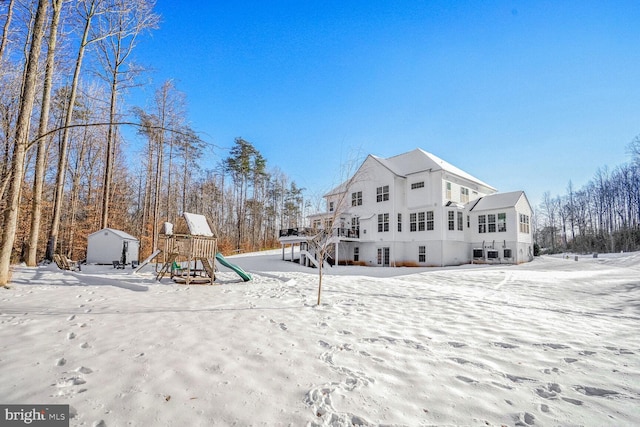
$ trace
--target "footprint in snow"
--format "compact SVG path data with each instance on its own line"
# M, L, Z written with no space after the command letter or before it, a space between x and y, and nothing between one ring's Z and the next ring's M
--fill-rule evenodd
M515 425L520 427L525 426L530 426L535 425L535 416L527 412L525 412L521 414L518 414L514 417L516 421Z
M536 388L536 393L541 397L547 399L556 399L561 392L561 389L559 385L555 383L551 383L546 386Z
M612 390L602 389L601 388L578 385L573 387L575 390L585 395L589 396L608 397L610 396L619 395L620 393Z
M457 342L451 341L453 342L448 342L449 345L455 348L459 348L466 347L467 345L463 343Z
M500 342L496 342L492 345L506 349L513 349L518 348L518 346L512 344Z

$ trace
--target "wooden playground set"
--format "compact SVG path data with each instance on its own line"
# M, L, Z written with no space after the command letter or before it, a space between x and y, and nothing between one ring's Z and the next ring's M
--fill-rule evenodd
M135 274L148 264L156 260L156 277L158 281L169 275L176 283L185 284L214 284L216 277L216 261L235 272L246 282L252 280L251 275L238 266L228 261L217 249L217 239L207 218L203 215L184 212L175 225L165 222L158 236L158 248L146 259L138 265L133 260L131 264ZM80 263L59 254L54 254L54 260L59 268L65 270L80 271ZM126 261L124 250L120 261L113 261L114 268L124 268ZM158 264L161 264L161 269L157 269Z
M161 280L168 273L176 283L187 284L214 284L216 268L215 264L216 260L236 273L246 282L251 280L251 276L238 266L227 261L217 250L217 240L208 221L205 216L185 212L175 225L170 223L165 223L159 237L159 243L160 251L156 251L150 259L163 255L162 267L156 275L157 280Z

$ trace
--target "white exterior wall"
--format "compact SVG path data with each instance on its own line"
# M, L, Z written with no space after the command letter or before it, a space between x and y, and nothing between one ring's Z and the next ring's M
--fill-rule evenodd
M389 266L408 264L429 266L456 265L470 262L473 258L471 249L484 246L484 250L492 247L499 251L499 262L523 262L529 260L528 254L532 251L532 233L519 233L519 214L523 213L531 217L531 210L525 195L519 198L516 207L478 211L467 211L474 203L461 207L466 203L461 196L461 188L467 188L470 202L494 193L494 189L483 183L443 170L426 170L410 173L406 176L397 175L389 168L398 167L392 162L380 161L370 155L358 170L343 194L327 196L327 202L334 201L334 211L341 212L334 227L351 228L351 218L359 217L359 241L341 242L338 252L340 262L353 261L353 247L359 247L359 262L373 266L377 265L378 248L388 247L390 251ZM503 232L495 232L478 233L478 215L496 214L506 213L507 231ZM431 211L434 215L434 230L410 231L410 214ZM389 231L378 232L378 214L389 214ZM376 201L376 188L389 186L389 201ZM352 193L362 192L362 206L352 206ZM426 262L418 262L419 246L426 246ZM448 211L454 212L454 230L448 230ZM512 249L512 258L508 260L503 259L503 248ZM424 181L424 187L412 189L411 184ZM462 230L458 230L458 212L462 213ZM402 216L402 230L397 232L399 212ZM447 198L446 185L451 182L451 195ZM338 206L338 200L343 200L343 207ZM446 206L449 201L457 205ZM468 215L470 226L466 227Z
M428 206L433 206L434 201L439 200L439 192L434 188L432 176L434 174L430 172L420 172L422 173L413 174L407 178L404 185L406 193L406 209L410 210L417 209L422 209ZM419 182L424 182L425 186L421 188L411 189L411 185Z
M115 260L120 260L122 254L123 242L128 241L128 247L127 262L138 261L139 251L139 241L124 239L119 235L108 229L103 229L88 236L87 253L86 263L91 264L110 264Z
M529 253L532 253L532 242L531 223L529 233L520 233L520 227L519 216L521 213L529 216L531 221L531 209L526 198L523 195L513 207L471 212L471 226L467 233L467 238L470 243L470 256L472 256L472 250L475 248L494 249L499 251L499 259L494 262L507 262L520 263L530 261ZM506 232L493 232L479 233L478 228L478 216L482 215L495 214L497 219L497 213L506 213ZM512 250L512 259L506 259L503 258L505 248Z
M517 236L518 246L517 251L514 255L517 257L516 262L518 263L527 262L533 259L533 246L532 215L532 210L525 195L517 201L515 208L517 212L516 218L517 226ZM519 227L519 214L521 213L529 216L529 233L521 233Z

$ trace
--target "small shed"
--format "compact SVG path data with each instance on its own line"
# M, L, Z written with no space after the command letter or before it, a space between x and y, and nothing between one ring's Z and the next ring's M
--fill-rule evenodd
M110 228L106 228L93 233L88 236L87 254L86 261L89 264L111 264L115 261L124 262L128 264L133 261L138 262L139 252L139 240L133 236L123 231ZM124 253L126 259L122 259Z

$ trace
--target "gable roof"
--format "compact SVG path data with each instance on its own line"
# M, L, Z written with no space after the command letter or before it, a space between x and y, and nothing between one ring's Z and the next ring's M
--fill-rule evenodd
M442 170L444 171L475 183L490 190L497 191L497 189L447 162L437 156L422 149L418 148L411 151L385 159L375 155L369 154L358 169L354 175L355 176L369 159L372 159L387 169L396 176L405 178L409 175L421 172ZM348 188L351 178L324 194L324 197L342 193Z
M501 193L497 193L485 196L476 201L470 202L474 205L469 210L473 211L492 210L497 209L514 207L524 194L524 191L513 191L515 192Z
M427 171L435 171L442 170L449 173L476 183L489 189L497 191L495 188L440 158L433 154L418 148L408 152L385 159L371 155L375 159L398 176L405 177L411 174Z
M90 234L89 236L92 236L105 231L108 231L114 234L123 239L128 240L137 240L139 239L123 231L111 228L105 228Z

